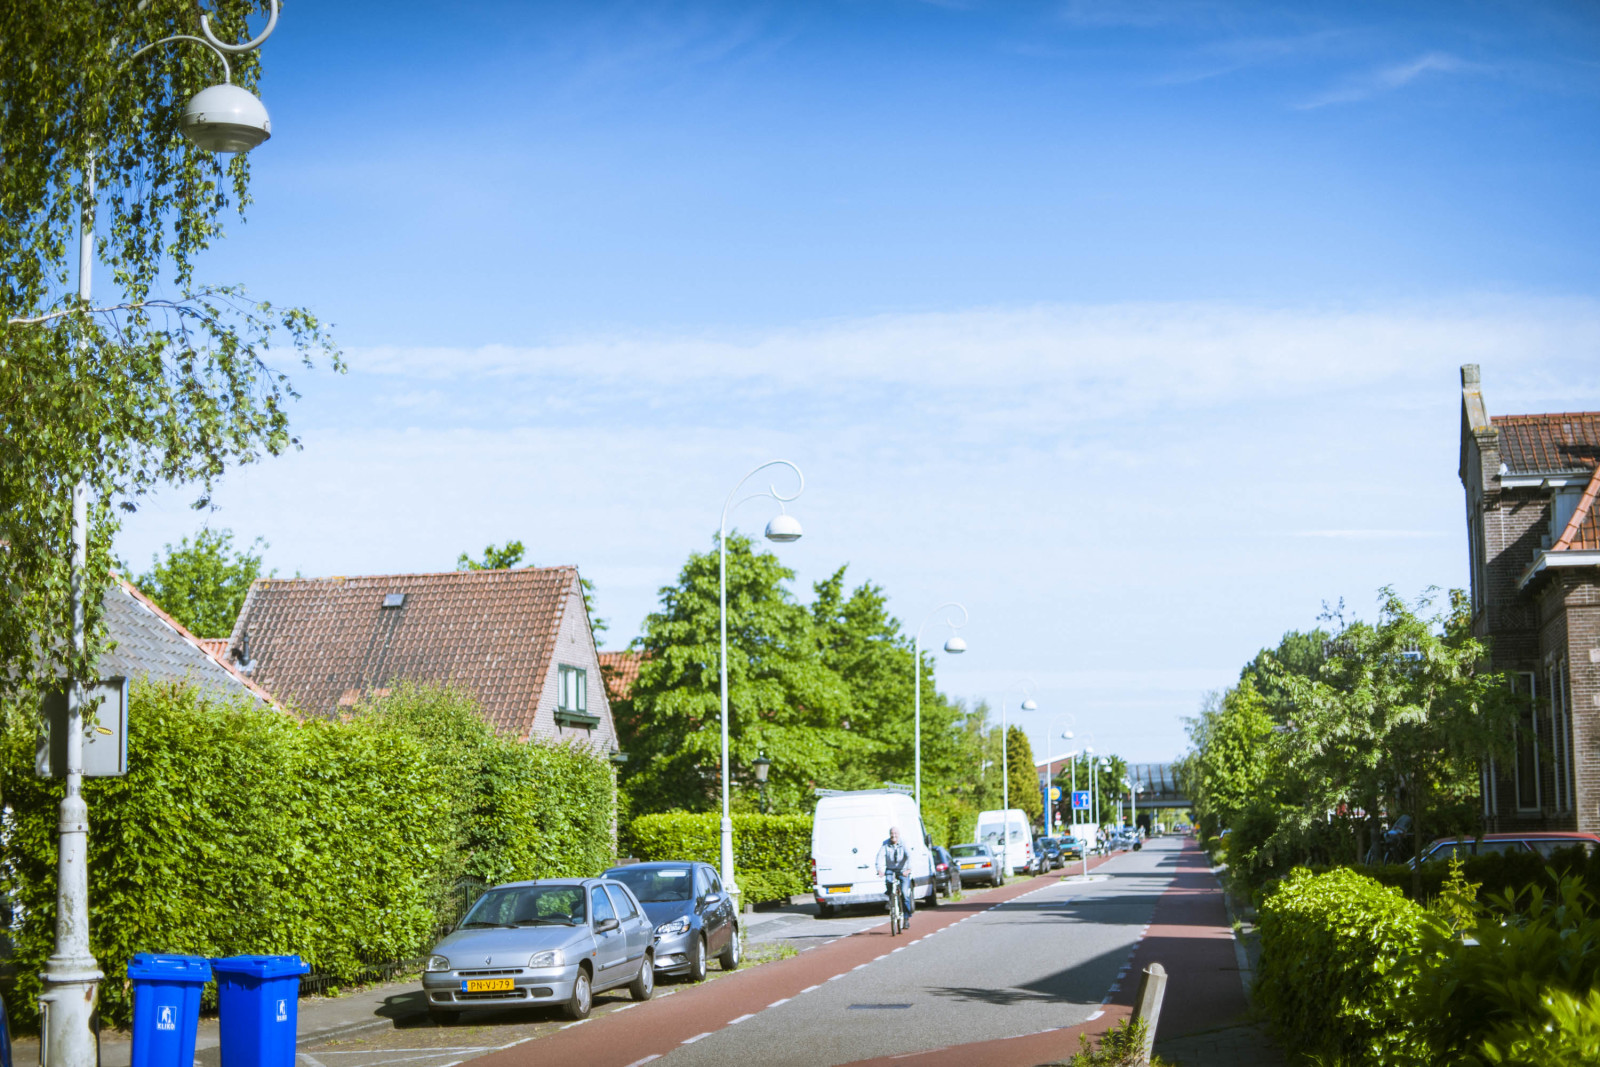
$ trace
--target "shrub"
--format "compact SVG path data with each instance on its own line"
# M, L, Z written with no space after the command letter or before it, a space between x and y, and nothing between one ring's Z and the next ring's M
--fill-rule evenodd
M301 954L317 974L352 982L370 966L416 957L460 905L449 890L462 876L496 879L599 873L612 858L611 768L601 757L578 748L520 743L494 735L464 698L438 689L407 689L342 721L300 721L242 699L218 700L185 685L135 683L130 696L129 772L124 778L88 778L91 947L108 976L101 993L101 1014L114 1025L130 1019L125 960L139 950L217 956L245 953ZM2 883L22 915L13 933L17 989L13 1018L33 1020L39 970L53 948L57 857L56 821L63 783L33 776L35 716L12 709L0 739L0 774L9 814Z
M809 865L812 820L810 816L784 815L734 814L735 877L747 902L784 899L811 889ZM628 827L628 841L636 858L644 860L697 860L716 865L720 863L720 815L716 813L693 813L677 811L638 817Z
M1259 911L1262 954L1256 994L1284 1046L1304 1053L1351 1061L1404 1064L1416 1062L1402 1003L1413 973L1401 964L1418 952L1427 920L1426 912L1394 890L1348 870L1338 869L1317 876L1300 868L1266 894Z

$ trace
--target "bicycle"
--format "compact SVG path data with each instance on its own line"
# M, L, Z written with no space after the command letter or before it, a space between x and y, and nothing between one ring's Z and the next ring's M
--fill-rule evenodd
M906 929L906 913L902 894L901 877L897 874L891 873L886 876L886 890L892 938Z

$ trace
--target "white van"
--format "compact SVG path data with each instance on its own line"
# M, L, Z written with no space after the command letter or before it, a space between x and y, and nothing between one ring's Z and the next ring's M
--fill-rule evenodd
M1035 862L1030 825L1027 815L1020 809L981 811L977 821L976 841L990 845L998 855L1003 852L1007 873L1033 873Z
M854 904L888 904L884 878L874 874L876 852L888 838L890 826L897 827L910 856L909 870L913 881L913 892L918 908L937 905L937 887L933 879L933 865L925 831L912 796L895 789L826 792L818 798L813 825L812 859L814 896L821 916L830 916L836 907Z

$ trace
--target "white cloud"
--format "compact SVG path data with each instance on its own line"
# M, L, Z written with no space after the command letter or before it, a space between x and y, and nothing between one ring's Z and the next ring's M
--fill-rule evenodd
M1381 68L1347 81L1342 85L1317 95L1299 106L1303 109L1313 109L1338 104L1360 102L1405 87L1425 75L1477 72L1485 72L1492 68L1469 62L1451 54L1440 52L1427 52L1409 61Z

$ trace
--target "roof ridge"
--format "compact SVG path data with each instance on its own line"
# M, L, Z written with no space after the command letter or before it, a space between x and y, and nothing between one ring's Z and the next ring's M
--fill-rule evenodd
M279 584L388 579L455 577L465 577L485 575L502 575L518 573L543 573L578 570L577 564L563 564L545 567L520 567L491 570L457 570L426 572L400 572L375 574L308 576L298 576L290 578L269 577L257 578L257 583L267 582Z
M1551 420L1563 418L1600 418L1600 411L1575 411L1567 412L1526 413L1491 415L1491 421L1524 420Z
M1567 551L1590 516L1597 496L1600 495L1600 464L1597 464L1586 487L1563 532L1550 551Z

